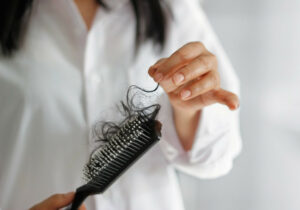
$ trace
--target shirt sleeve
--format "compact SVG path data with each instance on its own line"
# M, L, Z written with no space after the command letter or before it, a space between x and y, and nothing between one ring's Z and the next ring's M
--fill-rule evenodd
M191 151L185 152L177 135L173 119L172 108L166 94L162 94L159 98L159 102L162 106L158 119L163 123L162 132L162 137L160 145L163 152L168 161L177 169L188 174L201 178L215 178L227 174L232 167L233 160L239 153L241 149L241 141L239 125L239 111L230 111L226 106L219 104L211 105L203 108L196 133L194 142ZM184 1L179 1L173 0L171 5L174 19L174 24L170 27L169 34L170 38L166 48L173 51L184 44L191 41L202 41L209 51L216 55L218 62L222 88L233 92L239 95L239 81L225 53L207 19L198 0Z

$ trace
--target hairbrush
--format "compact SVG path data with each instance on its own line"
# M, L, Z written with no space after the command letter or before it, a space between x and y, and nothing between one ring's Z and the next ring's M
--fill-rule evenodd
M161 133L161 123L155 119L160 109L160 105L156 104L142 108L137 108L132 101L133 97L129 100L129 93L132 88L136 88L144 91L145 92L154 92L159 87L157 87L152 91L146 91L136 86L131 86L127 93L127 103L121 102L123 111L125 111L127 117L118 125L108 122L104 123L102 126L102 137L99 139L105 143L99 147L92 153L88 162L84 168L84 177L87 183L84 185L76 189L75 197L71 206L69 209L74 210L78 209L85 199L90 195L102 193L137 160L160 139Z

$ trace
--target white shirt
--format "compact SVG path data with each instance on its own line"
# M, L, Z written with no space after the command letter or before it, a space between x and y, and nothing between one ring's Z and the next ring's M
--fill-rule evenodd
M239 88L238 80L225 54L207 20L197 0L184 1L180 0L169 0L174 17L168 28L167 42L162 54L155 51L151 42L144 43L135 60L133 56L135 35L135 19L128 0L111 1L112 11L106 11L100 7L91 28L88 32L78 10L72 0L37 0L22 47L12 58L0 57L0 209L26 209L54 193L61 193L74 190L82 184L82 169L93 146L93 139L90 134L91 129L96 121L103 119L104 113L108 113L125 95L128 85L135 84L147 89L153 89L156 85L147 73L148 68L160 58L168 56L184 44L191 41L200 41L218 57L222 87L238 94ZM94 196L88 200L89 209L110 210L184 210L176 175L174 169L201 178L213 178L226 174L231 169L233 158L239 153L241 146L239 130L238 113L229 111L227 107L217 104L205 107L202 112L193 147L188 153L184 151L177 136L173 122L171 106L166 96L160 88L157 100L162 106L158 119L163 123L162 140L134 165L102 195ZM108 117L115 118L110 113Z

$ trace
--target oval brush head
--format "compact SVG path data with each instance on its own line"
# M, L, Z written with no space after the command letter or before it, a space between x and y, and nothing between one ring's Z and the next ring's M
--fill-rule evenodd
M73 210L78 209L81 204L87 196L104 192L117 178L137 160L153 145L160 139L161 123L154 119L159 109L159 106L156 111L150 116L145 114L142 112L137 115L133 116L113 135L111 137L105 144L98 149L94 151L84 169L84 175L87 183L76 190L75 198L71 208Z

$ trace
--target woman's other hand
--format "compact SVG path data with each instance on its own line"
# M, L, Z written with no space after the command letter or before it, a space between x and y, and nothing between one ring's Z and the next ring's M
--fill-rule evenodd
M204 107L214 103L220 103L226 105L232 110L238 108L239 104L239 98L233 93L220 88L220 81L219 77L217 59L213 54L209 52L201 42L190 42L176 51L169 57L160 59L157 63L150 67L148 73L157 82L158 82L168 95L173 108L178 109L184 109L185 111L194 113Z
M239 100L236 94L220 88L220 79L218 71L218 65L216 56L209 52L201 42L190 42L179 49L167 58L162 58L149 68L148 73L164 90L168 95L171 104L173 108L174 119L178 135L185 150L191 149L194 137L197 127L198 120L203 107L216 103L220 103L226 105L229 109L234 110L239 107Z
M73 192L69 192L71 193L61 194L55 194L51 196L43 201L33 206L30 210L56 210L67 206L71 204L74 198L75 193ZM83 205L78 209L81 210L86 210L85 206Z

